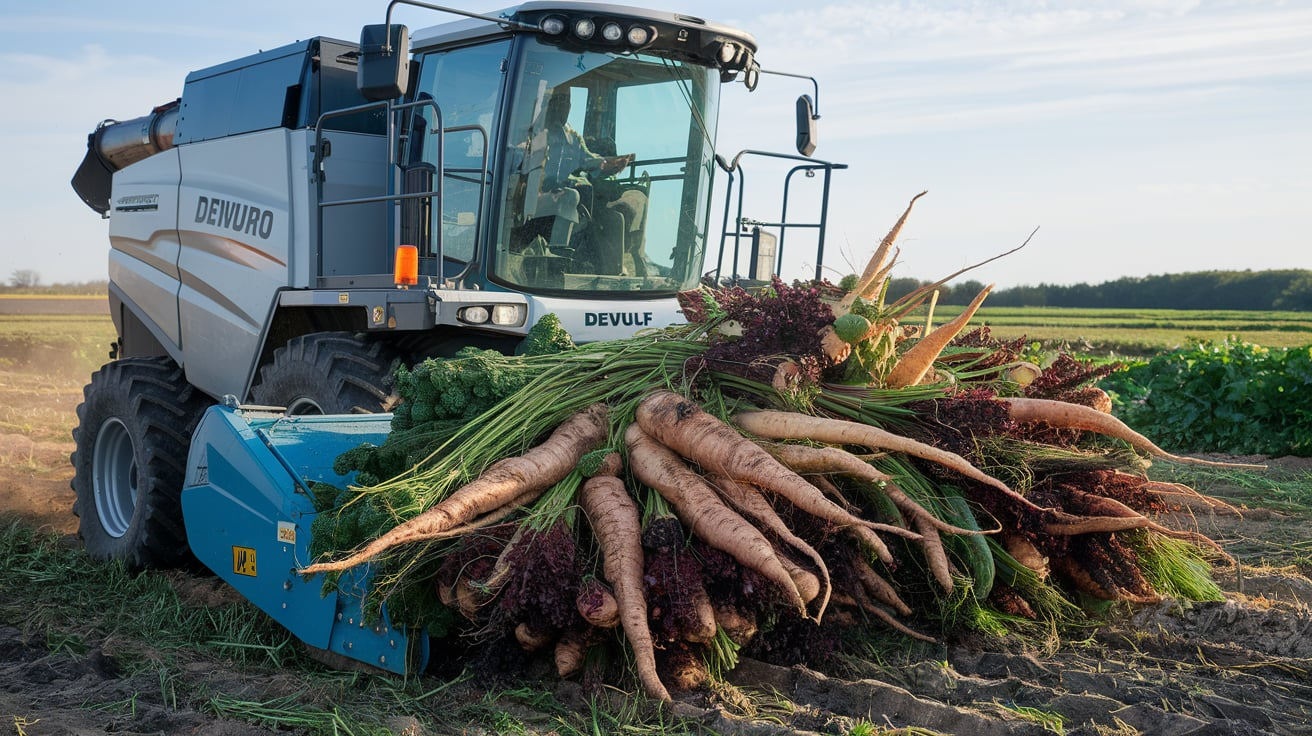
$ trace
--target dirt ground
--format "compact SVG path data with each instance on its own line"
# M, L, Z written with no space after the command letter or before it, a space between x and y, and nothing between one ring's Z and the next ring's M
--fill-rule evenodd
M879 728L916 727L934 732L980 736L1051 733L1059 727L1036 720L1035 714L1060 714L1060 731L1069 734L1312 734L1312 584L1297 565L1272 566L1300 558L1278 553L1312 540L1312 519L1254 508L1243 519L1194 511L1201 530L1231 547L1247 566L1218 573L1229 599L1219 603L1183 604L1174 601L1117 611L1109 624L1088 630L1084 640L1041 651L959 641L935 647L899 662L885 661L863 680L745 661L732 673L732 681L746 688L777 691L776 700L785 704L765 718L742 720L722 709L682 703L677 713L710 730L727 734L844 733L862 719ZM21 622L0 620L0 734L196 734L222 736L273 732L178 705L151 675L124 675L105 642L93 642L83 655L53 652L46 636L21 630ZM84 378L0 371L0 510L76 543L68 458L72 448L69 434ZM261 701L306 690L295 670L256 675L199 655L174 686L243 694ZM177 574L171 576L188 606L226 596L214 579ZM1273 475L1312 476L1312 460L1287 458L1271 461ZM578 684L562 682L552 685L560 701L588 707ZM397 719L394 733L418 733L410 723ZM128 701L132 708L104 709L94 705ZM1235 487L1231 496L1242 497L1253 492Z

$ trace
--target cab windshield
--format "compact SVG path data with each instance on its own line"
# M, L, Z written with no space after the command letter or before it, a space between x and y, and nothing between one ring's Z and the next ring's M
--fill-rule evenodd
M529 292L631 291L667 293L696 286L705 254L719 76L708 68L641 54L619 56L566 50L528 37L513 78L519 80L509 112L504 203L492 266L495 280Z

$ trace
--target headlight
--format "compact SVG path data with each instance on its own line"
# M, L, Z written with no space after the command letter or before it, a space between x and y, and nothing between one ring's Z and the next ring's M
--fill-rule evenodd
M576 21L574 28L574 32L576 36L582 39L589 39L595 34L595 23L590 19L585 18Z
M602 27L602 36L606 41L613 42L619 41L624 35L623 29L616 23L611 22Z
M497 305L492 308L491 317L493 324L504 326L517 326L523 323L525 319L521 305Z
M627 36L627 40L630 45L637 46L643 46L649 43L653 38L653 33L651 29L641 26L634 26L629 29Z
M543 32L549 35L559 35L565 31L567 25L565 20L558 16L548 16L541 21L541 28Z
M485 306L475 306L462 309L458 313L458 318L462 321L471 324L483 324L489 321L490 316L489 311Z

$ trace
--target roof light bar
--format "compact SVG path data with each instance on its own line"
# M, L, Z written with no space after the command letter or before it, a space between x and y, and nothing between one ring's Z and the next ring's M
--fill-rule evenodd
M565 32L567 25L565 18L557 16L547 16L540 22L540 28L545 34L553 36L558 36Z

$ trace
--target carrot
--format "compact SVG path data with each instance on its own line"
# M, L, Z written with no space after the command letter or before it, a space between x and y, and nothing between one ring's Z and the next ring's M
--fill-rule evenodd
M644 558L640 540L641 522L637 506L619 478L608 475L598 475L585 481L580 492L580 501L602 552L604 577L613 587L619 610L620 624L634 654L636 671L648 696L670 703L672 699L657 673L652 635L649 626L643 579Z
M684 641L696 644L705 644L711 641L716 633L716 626L714 611L708 592L701 580L690 577L680 591L686 597L686 601L691 610L693 622L689 628L680 632Z
M888 253L906 221L916 201L928 192L922 191L911 199L905 211L881 241L865 268L855 287L843 298L838 306L834 311L836 315L847 313L855 301L866 294L879 279L881 272L886 273L884 266Z
M882 486L883 490L903 514L915 520L922 519L940 531L956 534L977 534L981 533L952 525L939 519L907 496L891 482L890 477L848 452L834 447L814 447L802 445L776 444L770 449L774 455L795 471L808 473L820 471L841 473L857 479ZM919 534L895 526L870 524L873 528L897 534L919 541Z
M521 544L525 543L525 538L531 531L529 525L520 523L516 528L515 532L507 542L498 555L497 560L488 576L479 586L494 597L508 583L512 571L511 564L513 553Z
M868 425L844 420L810 416L793 412L769 411L749 411L733 415L734 422L743 429L757 436L772 439L804 439L836 445L861 445L871 448L900 452L939 464L964 476L1000 491L1009 499L1027 509L1037 511L1042 509L1018 494L1001 481L980 471L959 455ZM965 529L953 533L971 533ZM886 475L878 480L887 480Z
M851 345L838 337L832 325L827 325L819 331L821 350L832 365L837 365L847 360L851 352Z
M1001 543L1006 552L1012 556L1016 561L1036 574L1040 580L1046 580L1049 574L1048 560L1028 538L1018 533L1007 533L1001 536Z
M1180 463L1233 468L1266 469L1266 465L1218 462L1178 456L1165 451L1115 417L1091 407L1056 400L1012 397L1008 398L998 397L1008 405L1011 418L1018 422L1044 422L1056 428L1075 429L1092 432L1124 441L1140 451L1164 459Z
M599 403L575 414L558 426L546 440L523 455L504 459L492 464L475 480L457 490L438 504L373 540L358 552L338 561L313 564L299 571L301 575L309 576L321 572L340 571L352 568L395 546L432 539L483 514L499 509L513 500L520 500L534 492L540 493L565 477L583 454L605 441L609 430L606 405Z
M806 481L814 486L835 504L842 508L845 513L859 518L860 510L845 497L841 489L824 474L820 473L800 473ZM775 447L762 445L778 459L781 457L775 453ZM786 466L789 464L781 459Z
M814 620L819 621L826 609L831 591L830 574L824 559L809 543L794 534L766 499L757 489L717 474L709 474L708 479L726 501L740 513L751 517L767 531L773 534L785 543L811 560L819 572L817 596L821 599Z
M804 512L839 525L871 524L845 512L799 475L786 467L759 446L743 437L731 427L703 411L697 404L669 391L658 391L649 395L639 403L636 413L637 424L643 432L710 472L776 492Z
M925 518L933 515L927 514L923 516L914 517L913 524L921 534L923 538L920 544L931 572L933 576L946 593L951 593L954 588L950 566L942 540L936 528Z
M1096 598L1107 600L1120 600L1136 603L1148 604L1160 602L1161 597L1144 577L1134 558L1133 553L1119 544L1111 535L1100 537L1083 537L1064 554L1053 558L1052 562L1055 570L1066 577L1076 588Z
M871 526L862 524L844 527L844 531L872 553L886 565L892 565L894 561L890 550ZM824 475L812 474L803 477L836 503L841 505L848 513L855 515L854 507L847 503L838 487ZM915 534L899 527L887 526L888 529L894 529L897 534ZM914 537L919 541L919 535Z
M1153 481L1148 481L1142 485L1146 491L1162 498L1176 497L1186 499L1183 503L1187 506L1191 500L1200 503L1212 511L1219 511L1242 518L1243 514L1238 508L1228 503L1201 493L1186 485L1177 483Z
M749 612L745 613L727 603L715 605L715 615L717 626L736 644L743 646L747 645L758 632L758 628L755 616Z
M788 573L798 591L804 600L809 602L819 597L823 587L816 575L803 568L791 559L787 554L777 553L777 558ZM813 620L819 622L823 612L823 607L821 612L817 613Z
M1212 548L1228 560L1234 560L1217 542L1206 536L1198 533L1171 529L1157 524L1123 503L1115 499L1075 489L1068 489L1065 498L1077 508L1080 513L1091 514L1107 517L1118 517L1128 519L1142 519L1144 523L1140 527L1169 537L1181 539Z
M710 681L710 674L705 661L698 651L694 651L688 644L677 644L664 648L660 662L661 669L666 680L670 682L676 691L693 691L703 689Z
M903 615L912 615L912 609L899 597L891 584L881 576L867 563L863 560L854 560L851 566L866 593L880 602L889 606Z
M912 629L901 622L889 612L872 602L863 584L859 584L857 588L853 589L851 596L835 593L835 602L853 605L862 611L879 619L891 628L913 638L932 643L936 643L935 639Z
M582 633L573 631L566 631L557 642L554 652L554 660L559 678L565 678L570 677L582 669L587 646L586 638Z
M516 640L524 651L529 652L539 651L553 641L553 634L548 630L539 629L527 622L521 622L515 627L514 632Z
M958 316L922 338L902 355L896 364L884 379L885 387L898 388L919 384L944 348L967 325L994 286L990 285L984 288Z
M595 577L589 577L580 584L579 592L576 598L576 606L581 617L590 624L598 628L609 629L616 627L619 623L619 605L611 590L603 583Z
M883 541L874 530L860 526L853 526L846 529L847 533L863 548L867 549L871 553L885 565L893 565L894 561L891 552ZM920 541L921 536L917 535L916 541Z
M760 531L727 506L703 477L690 470L674 452L649 436L635 422L626 429L625 440L629 453L630 469L636 479L657 491L669 504L684 525L706 543L732 556L741 564L763 575L787 592L799 610L805 615L807 602L801 595L791 577L780 562L771 544Z
M473 583L469 578L462 576L456 580L453 591L455 600L455 608L470 621L477 621L478 612L487 599L479 590L475 588Z

